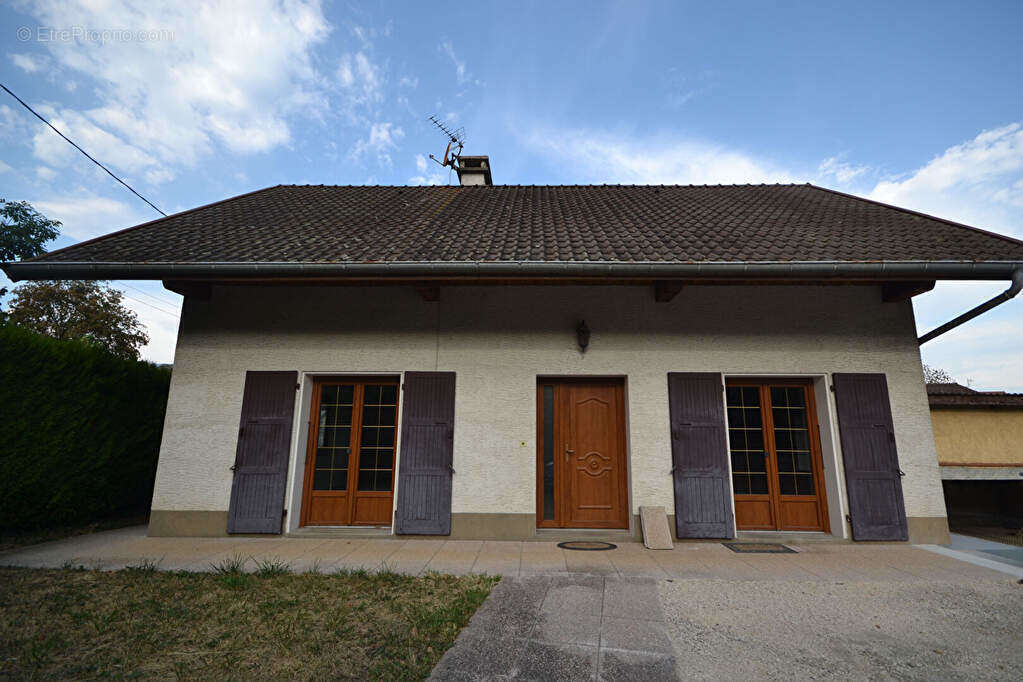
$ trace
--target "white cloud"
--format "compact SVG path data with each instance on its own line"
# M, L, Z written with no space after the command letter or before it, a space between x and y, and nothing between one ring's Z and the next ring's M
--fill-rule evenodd
M354 54L343 54L337 74L341 86L345 89L351 105L362 105L379 103L383 97L384 76L381 69L371 61L369 57L363 52L358 52Z
M443 172L433 172L425 175L419 175L408 178L408 184L415 186L428 186L445 185L449 183Z
M978 227L1023 236L1023 148L1023 126L1018 122L981 133L971 140L949 148L920 168L906 176L879 182L870 194L873 199L917 210Z
M1023 236L1023 129L1019 122L982 132L972 139L949 148L918 169L902 177L880 181L870 194L870 198L1017 237ZM1023 368L1017 340L1023 337L1023 301L1016 299L924 345L921 350L926 363L946 369L960 380L972 379L978 389L1023 391ZM1004 282L940 282L934 292L913 300L920 333L927 331L1003 291L1008 285Z
M11 166L1 160L0 161L0 173L5 173L11 170L12 170Z
M458 59L451 40L443 40L439 46L440 52L450 58L455 67L457 83L461 85L467 82L470 77L467 70L465 61Z
M819 164L817 171L818 177L822 179L833 179L842 185L846 185L872 170L869 166L859 166L847 163L839 156L833 156L826 159Z
M104 197L83 193L70 196L63 195L53 198L34 199L29 202L47 218L62 221L61 234L76 240L88 239L152 219L152 215L139 213L135 208L125 203Z
M399 86L414 89L418 87L419 81L418 77L402 76L399 80Z
M560 165L573 168L580 182L644 184L689 184L776 183L794 182L798 180L795 174L772 163L743 152L704 141L650 137L640 139L585 130L553 131L526 134L524 141L548 158L556 158Z
M57 175L56 171L46 166L40 166L36 168L36 174L38 178L44 181L49 182L53 180Z
M42 57L25 54L9 54L10 59L14 65L28 73L35 73L42 70L45 66L46 59Z
M427 160L425 156L421 154L417 154L415 158L417 170L422 173L426 171L428 165Z
M262 152L290 141L289 117L326 110L325 83L312 64L311 51L331 31L317 0L283 2L212 0L197 5L170 3L160 5L136 0L88 2L45 0L24 7L44 26L123 27L161 32L161 40L51 41L44 43L65 77L94 78L100 105L88 110L60 109L59 115L68 128L61 129L97 157L124 171L142 171L148 180L159 181L213 152L218 144L238 153ZM37 155L50 164L45 145L36 144Z
M358 140L348 156L353 159L358 159L368 153L374 155L378 163L389 166L393 164L390 151L396 148L398 141L404 137L404 130L390 122L378 122L372 124L367 138Z

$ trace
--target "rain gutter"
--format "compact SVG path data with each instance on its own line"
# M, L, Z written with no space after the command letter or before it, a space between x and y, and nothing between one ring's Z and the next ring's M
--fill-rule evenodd
M672 279L771 279L860 280L873 281L927 279L989 280L1008 279L1023 267L1023 262L901 261L846 262L825 261L803 262L667 262L505 261L331 263L266 262L262 263L214 262L111 262L26 261L2 264L3 269L13 281L29 279L126 279L257 280L295 278L324 278L353 279L365 277L401 278L446 277L465 278L566 277Z
M918 338L918 343L921 345L1004 303L1018 295L1023 288L1023 267L1017 267L1011 274L1012 284L1007 290L957 317Z

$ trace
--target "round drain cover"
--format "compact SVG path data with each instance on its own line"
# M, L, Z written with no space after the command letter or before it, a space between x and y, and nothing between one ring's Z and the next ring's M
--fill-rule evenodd
M592 551L600 551L616 549L616 545L611 543L598 541L567 541L558 543L558 547L569 550Z

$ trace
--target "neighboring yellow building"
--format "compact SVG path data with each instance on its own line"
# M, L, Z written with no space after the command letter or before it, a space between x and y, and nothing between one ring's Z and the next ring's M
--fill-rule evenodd
M980 478L985 479L1021 479L1020 472L999 471L1005 469L1023 469L1023 394L1009 394L1002 392L980 392L958 384L927 384L936 448L944 479ZM993 469L985 474L981 472L968 476L952 473L948 468Z
M980 520L994 521L1011 526L1023 522L1023 394L976 391L965 386L953 384L927 384L934 435L949 518L954 523L961 519L968 523Z

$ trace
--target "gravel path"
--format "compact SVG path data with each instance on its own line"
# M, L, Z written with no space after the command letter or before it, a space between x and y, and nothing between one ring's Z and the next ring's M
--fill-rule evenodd
M684 678L746 679L790 677L820 679L881 678L916 679L1023 679L1023 586L1014 580L968 583L922 582L817 582L692 580L660 581L660 594L679 669Z

